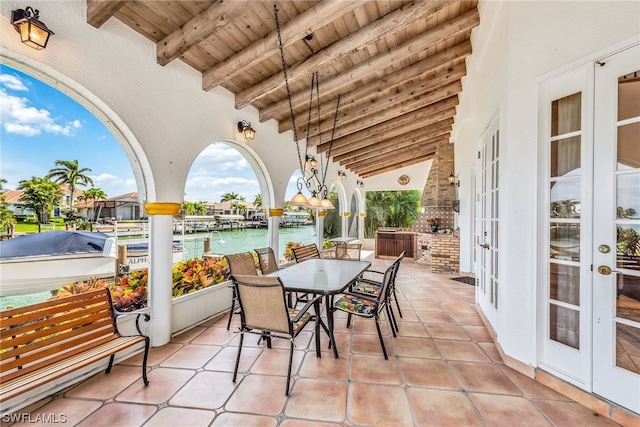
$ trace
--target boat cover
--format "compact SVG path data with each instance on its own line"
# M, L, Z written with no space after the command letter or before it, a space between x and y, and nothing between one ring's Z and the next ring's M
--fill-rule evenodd
M47 255L58 255L74 253L102 252L106 240L109 236L103 233L97 232L67 231L59 231L56 230L39 233L22 235L8 240L0 241L0 259Z

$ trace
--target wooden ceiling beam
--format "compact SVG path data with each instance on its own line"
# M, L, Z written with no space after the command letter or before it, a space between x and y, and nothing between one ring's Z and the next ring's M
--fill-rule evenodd
M388 163L392 163L406 154L412 153L416 155L423 153L434 151L439 143L448 142L448 134L432 136L423 135L411 137L411 145L406 145L400 148L379 150L372 153L368 153L368 157L363 157L356 160L351 160L344 162L340 162L340 165L350 169L360 169L372 164Z
M461 82L459 81L436 91L431 92L408 99L404 99L389 107L383 109L375 105L352 113L353 115L343 119L348 123L339 122L335 134L339 137L345 136L349 134L384 122L395 118L401 115L410 113L414 111L429 105L434 105L434 110L440 110L442 106L441 102L446 102L452 104L457 105L458 101L457 95L461 90ZM309 146L313 146L314 139L310 136ZM330 139L330 134L328 137L322 139Z
M99 28L124 5L126 4L126 0L87 0L87 23L96 28Z
M354 54L389 33L393 33L408 26L420 18L436 12L451 3L442 1L434 2L418 1L406 7L400 8L323 49L296 65L288 69L287 73L290 84L300 79L306 78L324 65L339 61ZM478 24L478 15L477 10L473 9L446 23L423 33L392 49L392 52L386 51L350 69L351 80L358 80L375 71L404 59L423 50L425 46L429 46L456 35L469 30ZM272 76L236 94L236 108L240 109L284 87L285 83L281 73L277 73ZM321 77L325 77L321 72Z
M248 3L240 1L232 1L216 0L209 8L191 19L180 28L167 36L156 45L157 62L161 65L166 65L218 31L229 25L233 20L238 20L245 11Z
M365 162L358 167L351 167L348 169L362 176L365 174L384 169L388 167L395 166L398 168L404 163L412 160L416 158L431 158L435 155L436 149L436 145L425 147L425 150L416 150L402 153L401 155L391 157L387 156L385 158L378 161Z
M340 110L338 114L336 134L340 138L343 134L344 127L352 123L359 123L364 119L370 117L375 119L369 126L383 122L391 118L406 114L423 107L446 99L462 91L461 79L446 84L433 86L422 82L394 91L387 97L382 97L364 104L358 104L347 110ZM335 118L331 117L318 124L312 125L311 130L298 133L308 135L310 145L316 145L320 142L330 141ZM324 129L324 133L319 135L319 129Z
M235 54L203 73L203 90L208 91L224 83L275 54L279 54L278 36L276 31L272 31L268 35ZM338 16L342 16L363 5L363 0L326 0L316 5L290 20L281 29L283 49L326 25Z
M448 138L452 128L453 118L441 122L434 125L428 129L411 131L397 137L387 139L383 141L353 150L348 151L338 156L333 156L334 162L338 162L342 165L374 157L379 154L386 153L391 154L396 150L411 147L421 141L444 137Z
M374 81L362 87L367 87L367 92L356 90L365 96L358 98L348 94L349 102L343 103L341 97L340 107L338 111L338 120L341 124L345 124L341 117L351 116L364 106L383 105L387 107L397 103L397 99L410 96L414 96L431 91L444 86L451 82L459 81L466 73L465 64L461 62L453 67L443 69L435 73L422 74L418 73L419 77L411 78L400 84L390 85L386 82ZM327 140L331 137L330 131L332 127L324 128L325 124L332 123L335 118L335 110L330 112L326 102L321 107L321 128ZM319 132L318 127L313 125L319 120L314 116L311 125L310 136L317 136ZM279 125L279 132L291 129L291 121L283 120ZM306 134L308 123L297 123L298 129L298 134ZM405 76L416 75L416 71L409 71Z
M434 156L436 151L436 147L432 147L427 150L419 152L409 153L403 153L391 159L387 158L382 161L375 161L368 163L366 162L358 166L346 167L346 169L355 173L361 175L387 167L400 164L406 161L411 160L416 157L429 156Z
M406 114L394 117L388 120L350 133L345 136L334 139L333 143L326 142L316 146L317 152L323 152L328 150L330 146L337 150L342 146L360 144L366 144L384 139L401 133L403 128L415 128L421 126L427 126L442 120L455 116L456 112L455 106L457 105L458 101L457 97L451 97L442 101L432 104L426 106Z
M425 155L401 162L400 163L384 167L374 170L357 174L363 179L369 178L383 173L392 171L396 170L416 164L425 162L434 158L434 153L429 155Z
M355 89L347 91L348 87L343 84L336 87L336 83L352 82L349 76L340 74L327 82L320 81L321 98L329 99L322 103L320 109L322 118L334 114L337 95L338 90L341 94L340 108L347 108L352 103L363 102L378 97L381 90L388 90L409 81L421 80L435 73L439 73L443 70L451 69L452 74L458 74L461 67L466 69L463 59L471 53L471 45L466 42L451 49L437 53L411 65L372 81ZM280 132L291 130L292 126L287 98L260 109L260 121L262 122L268 119L278 120ZM296 93L291 96L295 114L301 114L306 113L308 108L305 104L308 100L309 94ZM304 94L307 100L301 99Z

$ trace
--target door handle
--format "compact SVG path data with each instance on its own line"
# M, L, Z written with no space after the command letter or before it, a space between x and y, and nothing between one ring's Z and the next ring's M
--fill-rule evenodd
M485 243L483 244L479 244L479 246L485 249L489 249L491 247L487 244Z
M623 274L623 272L613 269L612 270L609 266L603 265L602 265L597 268L598 273L602 274L603 275L610 275L611 273L622 274Z

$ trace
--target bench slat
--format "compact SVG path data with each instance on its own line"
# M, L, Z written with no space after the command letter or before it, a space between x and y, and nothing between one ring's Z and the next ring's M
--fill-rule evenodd
M72 295L67 297L55 299L12 309L4 310L0 313L2 317L2 327L11 325L13 321L19 322L19 318L27 318L31 315L35 317L42 317L42 314L50 310L55 314L64 311L59 308L65 306L78 307L102 300L108 301L105 291L105 288L80 294Z
M59 322L67 320L91 313L102 311L111 311L109 303L105 297L101 299L86 300L73 304L67 304L54 307L57 310L45 310L38 312L30 313L5 319L2 319L2 333L20 334L25 330L33 329L31 325L42 322L51 323L51 319L54 318Z
M25 346L28 342L30 347L33 343L44 339L48 340L53 339L55 340L59 334L69 333L74 329L79 329L94 322L101 321L105 326L111 324L111 330L115 331L112 320L110 317L110 311L105 312L104 309L96 313L86 309L86 312L75 312L74 316L64 316L54 317L47 319L46 326L40 326L46 324L41 322L35 323L11 330L3 334L11 336L3 336L3 341L10 338L13 346ZM63 318L65 323L60 323ZM57 335L52 337L53 333ZM0 356L1 361L3 356Z
M2 361L0 368L0 375L7 371L20 367L24 369L33 362L40 359L46 359L45 363L57 360L64 357L69 354L75 354L93 346L98 342L108 341L118 337L116 333L112 331L99 329L90 333L76 334L66 334L63 341L58 340L52 343L48 340L40 341L37 349L30 346L23 346L14 350L23 350L12 360Z
M105 358L131 346L145 341L145 337L141 336L118 338L112 341L93 348L80 354L74 356L49 365L42 369L21 376L11 380L3 380L0 386L0 401L5 401L25 392L40 386L70 373L78 369L89 365Z

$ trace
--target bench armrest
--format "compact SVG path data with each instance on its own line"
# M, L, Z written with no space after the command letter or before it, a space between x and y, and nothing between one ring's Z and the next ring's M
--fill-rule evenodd
M142 336L146 336L142 331L140 325L140 318L142 317L145 322L149 322L151 317L149 313L145 311L138 310L130 312L122 312L117 310L113 307L114 319L114 325L117 333L121 336L126 336L122 335L118 329L117 322L116 323L117 318L128 316L135 315L136 317L135 323L138 334Z

